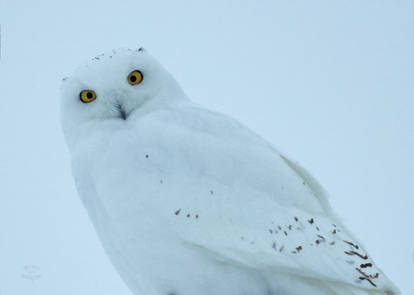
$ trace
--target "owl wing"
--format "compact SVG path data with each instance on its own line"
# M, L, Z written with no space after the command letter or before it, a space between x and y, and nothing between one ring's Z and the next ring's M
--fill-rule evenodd
M220 215L219 220L211 233L211 224L205 224L204 228L207 239L200 238L196 239L190 234L186 240L187 245L214 256L217 260L229 261L272 272L276 275L282 273L330 284L331 288L335 286L344 286L344 288L367 290L373 294L399 294L398 290L394 285L377 266L361 244L334 215L328 203L326 193L316 180L302 167L282 156L287 165L296 172L298 176L312 188L314 195L323 205L326 210L326 214L313 215L300 208L269 206L272 210L257 210L252 206L252 215L259 215L258 222L246 222L249 216L240 216L237 222L234 214L230 220ZM197 228L198 234L204 229L201 215ZM266 222L264 216L272 216L271 222Z
M182 228L181 234L187 245L224 261L232 261L277 274L281 272L319 281L323 281L371 291L377 294L399 294L398 290L376 265L363 246L339 220L334 213L329 204L327 193L314 177L306 169L272 149L271 154L280 158L276 168L280 171L289 170L297 182L307 187L307 194L302 198L312 198L312 202L319 204L320 210L308 210L308 206L299 203L279 202L277 198L273 199L258 190L255 182L250 186L256 186L255 190L250 190L249 178L245 178L239 187L234 186L230 189L223 188L223 198L214 199L214 204L204 204L202 200L195 202L193 207L200 212L195 223L190 225L184 212L177 212L183 217L176 227ZM250 134L245 142L247 146L249 140L256 141ZM244 128L236 124L235 129ZM223 130L230 128L225 126Z

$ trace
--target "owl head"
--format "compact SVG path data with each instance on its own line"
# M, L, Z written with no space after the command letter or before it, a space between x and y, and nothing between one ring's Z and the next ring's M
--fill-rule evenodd
M102 54L94 58L87 64L79 68L69 77L63 79L61 89L61 118L65 137L75 136L80 132L93 128L99 128L99 124L124 124L155 109L165 107L187 98L176 81L146 50L140 48L135 50L127 49L114 50L108 54Z

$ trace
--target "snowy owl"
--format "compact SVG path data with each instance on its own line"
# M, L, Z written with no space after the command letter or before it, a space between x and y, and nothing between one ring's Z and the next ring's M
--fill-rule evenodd
M105 250L114 266L132 292L137 295L228 295L399 294L398 290L373 261L363 246L335 215L330 206L325 191L305 169L279 152L261 137L230 117L207 110L190 101L174 79L148 52L141 48L136 50L122 49L98 56L62 82L61 121L71 156L73 176L80 196Z

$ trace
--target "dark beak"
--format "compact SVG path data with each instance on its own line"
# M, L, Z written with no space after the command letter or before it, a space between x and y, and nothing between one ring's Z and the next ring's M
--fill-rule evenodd
M121 118L124 120L128 119L127 118L127 115L121 104L119 104L118 106L117 104L118 111L119 109L120 117Z

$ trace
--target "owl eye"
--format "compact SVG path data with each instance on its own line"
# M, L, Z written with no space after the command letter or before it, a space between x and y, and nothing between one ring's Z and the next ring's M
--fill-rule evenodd
M80 100L84 103L89 103L95 100L97 96L95 92L96 91L90 90L84 90L80 92Z
M132 85L136 85L142 82L143 78L143 77L142 73L138 70L135 70L130 73L127 78L129 84Z

